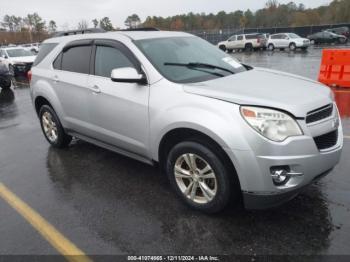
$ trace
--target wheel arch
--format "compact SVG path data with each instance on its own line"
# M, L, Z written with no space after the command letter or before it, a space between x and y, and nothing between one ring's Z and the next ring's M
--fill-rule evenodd
M162 169L163 169L166 162L166 158L171 149L177 144L184 141L193 141L201 143L208 147L210 149L218 153L221 160L223 160L224 164L229 170L232 174L236 176L239 184L240 181L235 165L232 160L223 148L222 141L219 142L210 135L196 129L187 127L177 127L166 132L162 137L159 143L157 152L158 160Z
M53 108L50 102L45 97L41 96L37 96L34 101L35 110L38 116L40 110L43 105L47 105Z
M64 112L61 103L58 98L54 89L53 88L47 81L43 80L37 80L31 85L32 93L32 99L37 115L42 105L47 104L53 108L60 120L63 126L66 126L64 120Z

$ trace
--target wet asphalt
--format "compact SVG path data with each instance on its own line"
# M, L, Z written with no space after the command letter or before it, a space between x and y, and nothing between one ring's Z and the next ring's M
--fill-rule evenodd
M58 150L51 148L42 135L39 124L31 103L28 86L24 84L8 91L1 90L0 97L0 181L34 209L81 249L90 255L113 254L203 254L278 255L285 254L294 255L327 254L350 255L350 138L345 139L341 162L331 174L309 187L300 195L291 201L276 209L264 211L246 211L240 207L229 209L220 214L210 216L193 211L182 204L171 190L166 178L158 169L95 146L82 141L74 141L68 149ZM4 201L0 198L0 255L37 254L35 255L58 254L25 220ZM321 54L320 48L312 48L307 52L274 52L234 53L233 56L248 64L281 70L302 75L317 80ZM346 135L350 136L350 120L343 119L343 124Z

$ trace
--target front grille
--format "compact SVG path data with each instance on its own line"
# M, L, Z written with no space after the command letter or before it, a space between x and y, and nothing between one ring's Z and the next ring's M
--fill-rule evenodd
M327 118L331 116L333 112L333 104L330 104L328 105L312 111L307 114L306 121L307 124L319 121L323 119Z
M338 130L336 130L331 132L314 138L314 140L319 150L324 150L332 147L336 145L338 140Z

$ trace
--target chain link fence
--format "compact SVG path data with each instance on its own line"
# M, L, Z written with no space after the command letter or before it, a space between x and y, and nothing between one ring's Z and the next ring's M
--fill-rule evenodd
M205 39L213 44L217 44L219 42L226 40L231 36L237 34L260 33L264 33L273 34L277 33L290 32L295 33L303 37L307 37L308 35L322 31L328 29L340 27L344 27L345 26L350 28L350 23L344 23L342 24L333 24L309 26L295 27L281 27L259 28L238 28L210 30L199 30L187 31L190 33L198 36Z

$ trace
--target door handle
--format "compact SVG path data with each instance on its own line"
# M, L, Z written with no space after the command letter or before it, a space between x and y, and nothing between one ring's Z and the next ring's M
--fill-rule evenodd
M94 85L91 87L92 92L96 94L101 93L101 91L99 87L100 86Z
M54 83L58 83L59 81L59 79L57 75L55 75L55 77L54 75L52 79Z

